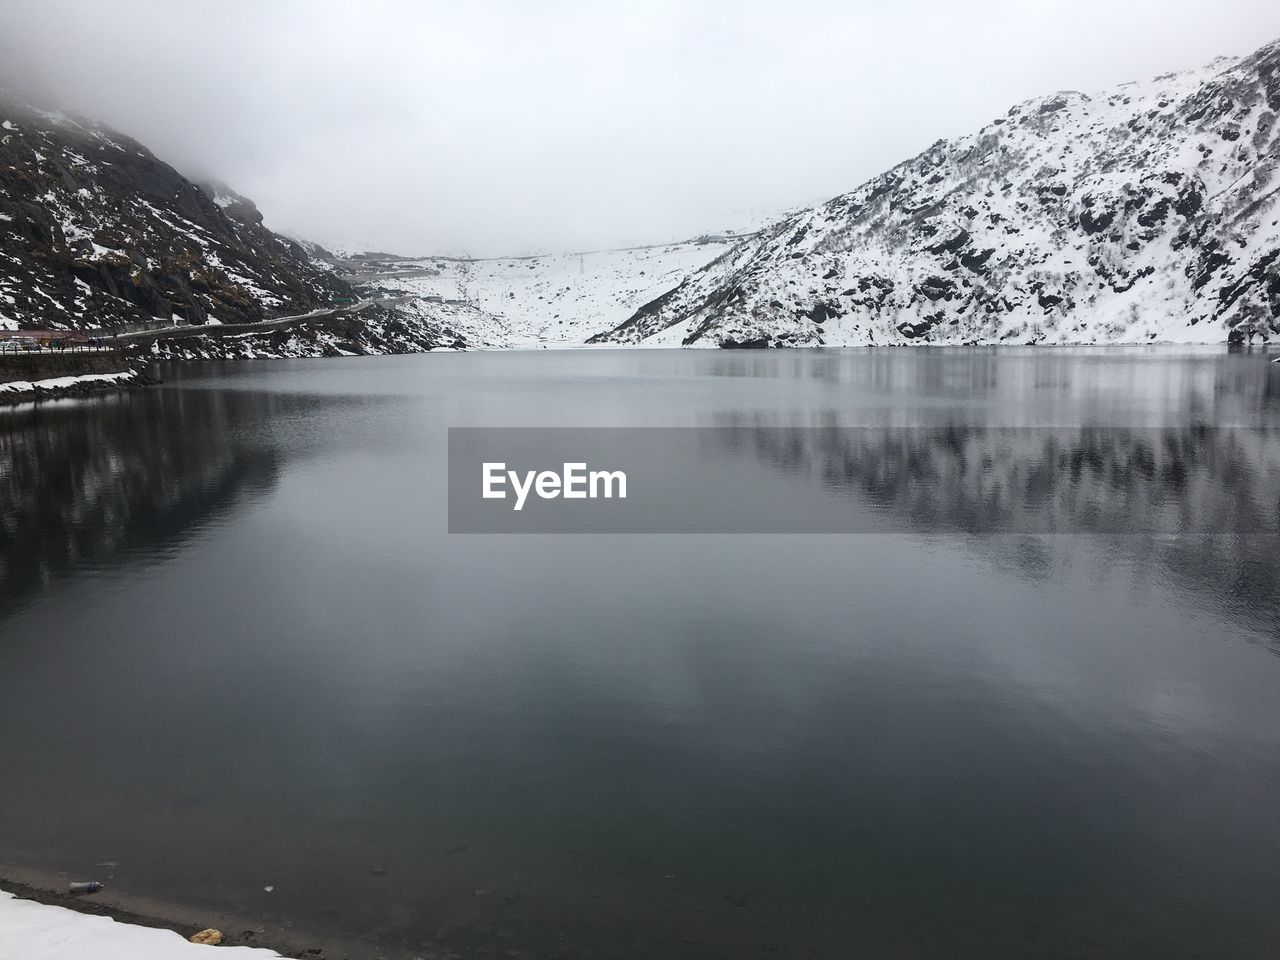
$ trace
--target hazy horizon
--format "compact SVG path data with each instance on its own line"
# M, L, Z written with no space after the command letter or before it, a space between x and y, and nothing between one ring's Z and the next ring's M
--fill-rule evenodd
M1250 52L1280 35L1280 8L1257 0L1228 0L1211 8L1188 2L1015 4L1006 0L980 0L962 10L938 0L913 0L888 11L872 3L649 3L635 9L559 1L534 7L512 2L442 4L228 3L212 10L193 3L123 0L86 7L63 0L11 0L0 15L3 80L118 128L191 177L216 177L257 202L271 228L329 245L409 254L446 253L484 256L583 249L669 240L727 228L844 192L941 139L969 133L1022 100L1064 89L1091 91Z

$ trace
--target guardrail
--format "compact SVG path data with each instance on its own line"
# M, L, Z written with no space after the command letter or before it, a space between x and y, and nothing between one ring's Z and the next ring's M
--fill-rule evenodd
M0 356L9 358L27 356L44 356L74 353L91 353L116 351L120 348L116 344L106 341L87 343L70 343L56 346L50 345L30 346L6 343L0 339Z

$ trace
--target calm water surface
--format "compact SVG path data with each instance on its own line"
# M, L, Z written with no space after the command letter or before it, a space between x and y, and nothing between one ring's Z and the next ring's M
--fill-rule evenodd
M112 879L112 891L244 914L379 945L369 955L426 956L445 950L565 957L1268 957L1280 946L1280 588L1278 568L1280 365L1222 352L1014 350L756 353L650 351L501 353L170 367L166 386L113 399L0 411L0 862ZM985 427L1124 428L1196 449L1192 471L1168 487L1171 506L1193 516L1224 496L1246 506L1252 527L1196 536L970 535L946 521L976 507L961 488L875 489L901 532L835 536L448 536L446 427L523 425L796 427L795 442L742 450L742 474L778 486L780 499L863 495L866 478L834 491L794 464L813 461L812 427Z

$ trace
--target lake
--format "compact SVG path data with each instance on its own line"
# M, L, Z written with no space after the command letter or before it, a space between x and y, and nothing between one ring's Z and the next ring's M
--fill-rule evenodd
M342 956L712 957L1273 957L1280 940L1280 464L1280 369L1261 355L1202 349L961 348L798 352L579 350L167 366L164 386L118 396L0 411L0 864L108 882L110 894L241 916L263 929L348 943ZM776 506L772 533L449 534L448 427L714 427L748 439L721 453ZM872 516L863 533L788 533L791 506ZM1030 487L1054 503L1053 526L992 527ZM996 429L1033 439L991 459L954 439ZM859 451L833 472L829 437L852 435ZM1136 502L1158 512L1158 524L1124 529ZM1035 438L1054 430L1052 465ZM960 483L979 470L998 484Z

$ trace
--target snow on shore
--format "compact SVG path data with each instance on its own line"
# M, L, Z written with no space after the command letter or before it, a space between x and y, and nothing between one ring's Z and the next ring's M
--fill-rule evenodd
M0 392L27 393L39 390L63 390L83 384L100 383L117 383L128 380L134 376L133 372L126 371L117 373L60 377L33 381L12 381L0 383Z
M83 914L65 908L17 898L12 894L0 890L0 960L192 960L226 958L233 960L278 960L280 955L271 950L239 946L212 947L190 943L174 931L122 923L107 917Z

